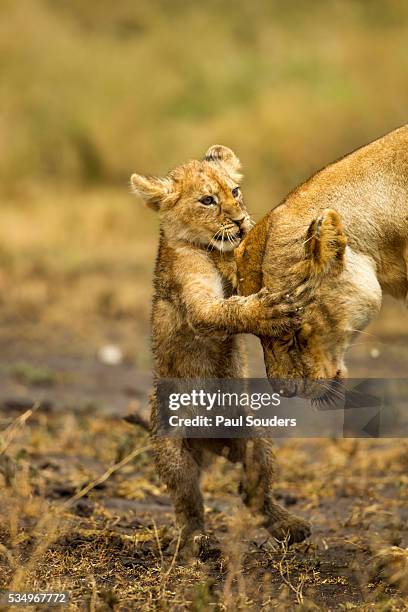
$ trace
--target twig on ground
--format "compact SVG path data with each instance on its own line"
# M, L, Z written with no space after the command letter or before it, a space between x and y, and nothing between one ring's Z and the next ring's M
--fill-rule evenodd
M64 510L71 506L83 497L89 493L92 489L108 480L114 473L121 469L137 456L150 449L150 444L141 448L134 449L132 452L127 455L120 461L112 465L106 472L79 491L73 496L63 503L60 509Z
M40 402L35 402L30 409L26 411L14 420L6 429L3 435L3 444L0 450L0 455L5 453L8 448L12 442L18 430L24 426L29 418L38 410L40 406Z

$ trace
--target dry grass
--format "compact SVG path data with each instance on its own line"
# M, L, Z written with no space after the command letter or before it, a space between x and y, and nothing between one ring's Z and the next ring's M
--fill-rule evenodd
M86 605L95 609L249 610L270 609L292 609L296 602L305 609L340 609L402 610L406 578L406 529L402 519L408 483L405 474L407 447L402 441L391 446L385 441L294 441L280 449L283 479L278 482L277 494L286 504L294 504L295 511L313 519L315 530L312 540L290 549L283 543L270 542L237 499L238 472L220 459L205 479L207 523L221 543L221 557L210 552L196 560L181 564L165 550L172 536L172 508L153 470L145 435L116 418L74 412L68 415L39 408L14 420L3 414L0 425L3 431L0 452L0 542L0 588L63 589L71 593L71 610ZM229 479L231 493L225 490L225 478Z

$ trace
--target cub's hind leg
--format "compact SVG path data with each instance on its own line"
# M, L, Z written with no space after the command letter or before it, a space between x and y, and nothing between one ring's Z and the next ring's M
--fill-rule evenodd
M275 474L275 463L272 440L260 438L255 439L240 439L230 440L230 452L229 459L234 462L240 461L243 465L243 473L240 490L244 503L251 511L260 512L263 516L263 525L273 537L279 540L288 539L288 543L301 542L311 534L310 524L292 514L275 501L272 491L272 487Z
M180 532L170 547L175 553L177 549L181 550L187 543L192 541L194 534L201 534L204 530L204 511L203 500L199 485L200 471L200 462L201 458L199 454L193 454L189 448L187 440L156 437L153 440L156 468L161 479L166 485L175 510L176 519Z

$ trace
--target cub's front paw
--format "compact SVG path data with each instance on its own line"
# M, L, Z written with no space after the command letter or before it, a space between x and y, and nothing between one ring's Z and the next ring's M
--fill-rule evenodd
M251 325L253 333L260 336L280 336L284 333L299 327L304 307L294 300L291 294L287 293L276 294L270 292L267 288L263 288L256 294L252 297L251 312L252 318Z

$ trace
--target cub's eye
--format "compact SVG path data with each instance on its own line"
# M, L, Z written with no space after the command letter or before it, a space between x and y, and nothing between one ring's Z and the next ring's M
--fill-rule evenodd
M203 204L207 206L208 206L212 205L216 203L215 198L212 196L208 195L203 197L198 200Z
M234 187L236 188L233 188L231 192L234 198L238 198L240 194L240 188L238 187Z

